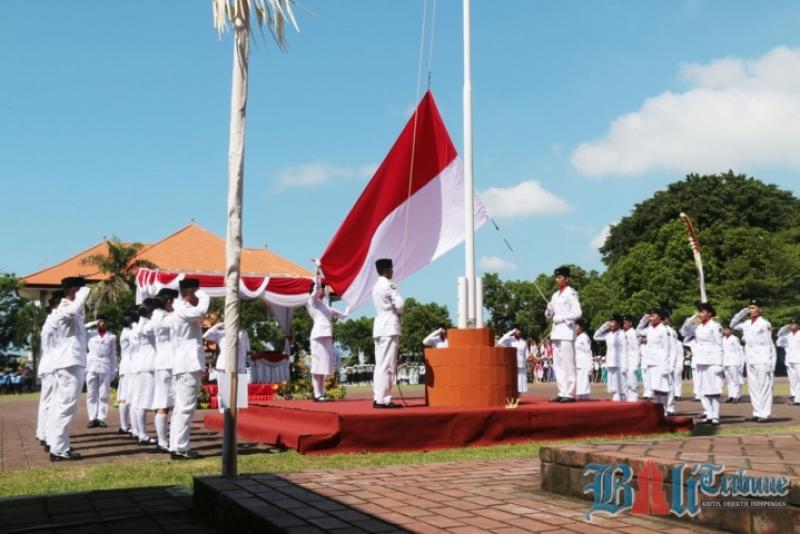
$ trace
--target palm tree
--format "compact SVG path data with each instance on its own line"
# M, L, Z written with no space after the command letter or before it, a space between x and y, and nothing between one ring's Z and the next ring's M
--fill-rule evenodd
M133 289L137 269L145 267L150 268L156 267L153 263L137 257L145 245L138 243L124 244L115 235L107 241L108 249L107 255L99 254L88 256L81 261L82 264L95 266L99 272L108 275L108 279L100 282L93 288L87 303L89 309L95 312L103 305L119 301L124 295Z
M239 323L239 300L242 206L242 200L249 49L251 22L253 15L259 27L267 26L281 50L286 50L285 27L288 20L299 32L292 9L295 0L212 0L215 27L220 37L231 24L234 30L233 64L228 166L229 189L228 194L228 225L226 243L225 341L228 358L227 369L237 370L236 360ZM225 423L223 449L223 476L236 476L236 402L238 377L236 372L231 372L231 393L229 408L225 410Z

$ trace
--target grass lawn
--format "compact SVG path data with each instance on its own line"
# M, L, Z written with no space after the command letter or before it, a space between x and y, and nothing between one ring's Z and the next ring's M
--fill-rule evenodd
M0 497L56 493L149 486L178 485L190 487L194 476L215 475L220 473L220 457L194 461L178 462L163 460L148 462L87 465L76 464L67 466L0 473ZM421 464L441 462L457 462L537 457L541 446L570 443L597 443L624 439L628 441L683 438L689 435L684 433L630 437L612 436L576 440L537 442L486 447L474 447L423 452L377 453L316 455L301 455L293 451L239 456L239 473L274 472L292 472L375 467L403 464ZM724 428L717 432L721 435L737 435L791 433L800 433L800 425L762 427ZM702 435L714 431L702 428L693 435Z

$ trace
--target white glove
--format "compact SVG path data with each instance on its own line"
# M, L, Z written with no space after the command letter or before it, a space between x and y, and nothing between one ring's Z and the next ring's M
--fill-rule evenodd
M548 305L545 311L545 316L547 319L551 319L555 316L554 311L550 305L548 303Z
M554 325L560 324L564 322L564 319L559 315L553 315L552 320Z

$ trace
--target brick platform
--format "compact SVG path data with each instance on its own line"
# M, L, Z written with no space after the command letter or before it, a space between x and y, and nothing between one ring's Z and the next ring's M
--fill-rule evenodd
M696 525L706 525L740 533L800 533L800 441L800 434L777 435L715 436L640 442L626 442L541 448L540 453L542 464L541 489L558 494L592 500L593 494L584 494L584 487L593 480L593 475L583 476L586 464L630 464L634 474L633 487L638 488L638 474L647 461L652 461L663 477L663 489L670 504L673 481L670 466L676 464L714 463L726 466L723 474L735 474L737 468L744 468L748 476L786 476L792 482L788 497L773 499L753 497L749 499L763 501L783 501L787 506L780 508L743 507L739 508L704 508L695 519L681 519ZM749 497L727 497L722 500L748 499ZM701 494L700 501L721 500L709 498Z

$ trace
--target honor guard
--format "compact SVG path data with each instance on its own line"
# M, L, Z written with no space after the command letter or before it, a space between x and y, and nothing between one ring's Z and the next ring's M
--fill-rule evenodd
M576 395L578 400L588 400L591 392L591 377L593 366L592 342L586 331L586 326L583 319L580 319L575 322L576 328L575 350L576 356Z
M558 390L558 396L552 398L550 402L574 402L576 391L576 367L574 341L575 337L575 322L583 316L577 292L569 286L571 270L565 265L554 270L555 279L558 289L553 295L545 311L545 316L553 322L550 338L552 342L553 352L553 363Z
M40 337L40 344L42 355L37 371L41 384L38 411L36 437L49 453L47 436L49 418L53 411L52 407L55 396L56 382L52 366L55 353L59 343L58 331L56 327L57 309L63 296L63 291L57 291L49 301L50 310L41 330Z
M777 345L785 349L785 361L790 387L790 393L793 405L800 405L800 325L797 319L793 319L789 325L782 327L778 334Z
M89 333L86 374L86 399L89 422L87 428L107 427L106 421L108 412L110 384L117 371L117 340L115 335L107 330L107 318L99 315L96 319L96 329Z
M131 411L132 390L135 382L134 375L133 360L137 351L138 340L132 329L136 323L137 316L134 311L123 315L123 328L119 335L120 345L119 380L117 391L117 400L119 404L119 414L120 424L119 433L138 436L138 428L135 433L132 427L133 419Z
M150 320L155 336L156 350L153 400L151 406L156 411L154 421L157 437L157 449L167 453L169 448L168 429L169 412L174 407L174 394L172 384L172 367L174 348L174 301L180 295L176 289L162 288L157 294L160 304L154 309Z
M655 401L663 406L667 414L668 399L671 389L672 370L674 365L674 342L668 327L662 322L669 315L668 311L662 308L658 308L643 316L637 327L637 333L647 339L642 351L642 367L648 367L647 376L649 387L653 394Z
M527 344L521 330L516 327L509 331L502 336L497 343L498 346L511 347L516 350L517 376L517 393L523 393L528 391L527 383L526 366L527 358Z
M448 348L447 329L446 325L441 325L438 329L428 335L423 341L423 345L427 347L436 348Z
M762 302L758 299L752 299L748 307L739 311L732 319L730 324L731 328L742 331L745 346L744 353L747 369L747 378L750 396L753 409L753 418L756 422L763 423L767 422L771 414L773 398L772 388L776 361L776 351L771 336L772 328L770 323L761 316Z
M710 303L701 303L697 309L697 313L687 319L681 329L681 335L693 338L692 347L693 359L695 359L699 391L705 414L704 423L719 425L720 398L722 393L723 381L723 337L721 325L711 319L717 314Z
M640 367L640 345L639 338L633 325L635 319L630 315L623 316L623 330L625 342L625 351L626 369L624 377L625 397L626 401L630 402L634 402L638 401L639 386L637 371Z
M741 394L742 375L741 370L744 361L743 348L741 343L738 337L734 335L732 330L729 325L725 324L722 331L723 335L722 345L723 349L723 370L724 370L728 396L724 403L735 403L739 401Z
M313 322L309 343L311 356L311 372L314 398L314 402L329 402L335 400L325 395L325 381L326 377L333 374L335 367L335 360L333 340L333 319L346 316L329 305L325 285L321 279L321 274L318 267L315 278L311 285L306 306L309 315Z
M613 315L610 319L603 324L594 334L595 341L603 341L606 345L607 390L612 394L612 401L618 401L625 400L624 381L624 373L626 372L625 335L621 328L623 323L621 315Z
M50 418L48 435L50 450L50 459L54 461L79 459L81 455L70 448L70 427L76 411L85 379L87 337L84 318L84 306L89 293L89 288L85 286L85 280L80 277L69 277L62 280L62 287L65 296L61 301L57 310L56 323L59 342L53 356L53 368L56 384L56 390L53 402L53 412Z
M397 357L401 332L400 317L403 311L404 302L392 280L393 272L393 263L391 259L378 259L375 264L379 277L373 289L372 296L376 312L373 327L373 336L375 347L375 362L373 378L373 408L401 408L399 404L393 403L391 399L391 390L396 378Z

